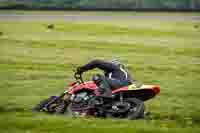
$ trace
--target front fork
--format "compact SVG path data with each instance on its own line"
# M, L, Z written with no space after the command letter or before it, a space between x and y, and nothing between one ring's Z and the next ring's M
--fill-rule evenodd
M71 94L68 93L68 90L67 90L59 96L61 97L59 98L63 98L64 102L67 104L69 104L71 101L70 97L71 99Z
M52 104L61 99L65 102L66 105L69 105L70 101L71 94L68 93L68 90L67 90L60 95L61 96L56 97L49 102L48 103L46 106L47 108Z

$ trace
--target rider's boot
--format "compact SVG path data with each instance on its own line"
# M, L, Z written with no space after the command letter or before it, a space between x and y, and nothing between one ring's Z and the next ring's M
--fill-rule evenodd
M100 93L100 96L97 97L108 98L112 98L112 91L110 87L110 86L106 80L106 78L104 76L100 75L95 75L93 78L93 80L99 88L100 89L98 89Z
M99 97L100 97L108 99L112 98L112 91L107 89L108 88L105 88L99 87L100 90L104 90L100 93Z

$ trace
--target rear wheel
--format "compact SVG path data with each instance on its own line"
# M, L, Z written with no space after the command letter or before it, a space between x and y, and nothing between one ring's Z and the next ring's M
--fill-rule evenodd
M143 101L140 100L135 98L129 98L131 99L127 99L124 101L130 104L130 107L127 113L127 116L126 117L131 120L135 119L144 118L144 113L145 107Z

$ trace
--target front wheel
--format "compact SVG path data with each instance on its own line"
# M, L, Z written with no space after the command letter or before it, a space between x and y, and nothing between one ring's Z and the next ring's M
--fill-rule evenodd
M64 114L68 106L68 104L64 102L64 100L63 100L61 101L59 102L61 103L58 103L54 110L55 110L55 113L58 114Z
M60 113L64 113L65 110L67 105L66 104L63 100L56 96L51 96L51 97L47 99L42 101L33 108L33 111L36 112L41 112L54 113L58 114Z
M34 112L38 112L45 111L46 110L47 112L47 108L44 107L50 102L56 98L56 96L52 96L50 97L49 98L42 101L38 104L32 109Z

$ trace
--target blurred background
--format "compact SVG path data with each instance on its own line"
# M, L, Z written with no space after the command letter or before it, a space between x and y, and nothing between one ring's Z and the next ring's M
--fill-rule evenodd
M62 9L66 9L70 10L74 9L85 10L136 10L164 10L191 11L195 11L200 10L200 0L0 0L0 9L58 9L56 10Z

